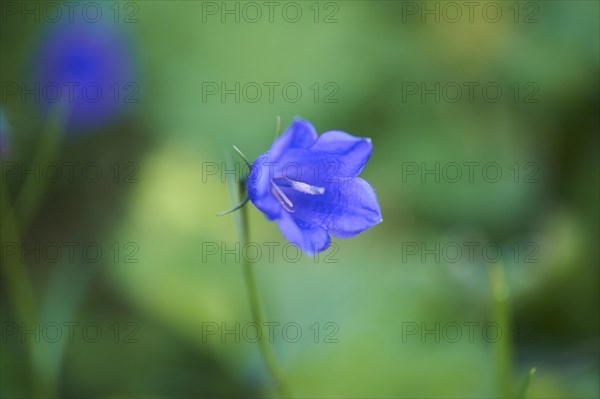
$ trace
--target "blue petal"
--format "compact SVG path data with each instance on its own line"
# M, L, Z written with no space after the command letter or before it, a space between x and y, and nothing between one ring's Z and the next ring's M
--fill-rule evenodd
M309 148L314 145L317 140L317 134L315 128L307 121L299 119L295 119L286 130L283 135L276 139L269 152L272 160L274 162L278 161L283 154L288 150L294 148Z
M372 150L372 144L369 138L356 137L341 131L329 131L322 134L311 149L311 151L325 154L330 157L335 157L339 164L339 169L338 173L339 177L355 177L360 173L371 156Z
M248 196L253 204L261 211L265 214L268 219L272 221L278 218L282 210L281 206L271 193L271 180L272 168L268 153L262 155L253 163L251 171L247 181L247 190Z
M313 255L318 252L325 250L330 246L331 240L327 230L321 226L303 221L294 219L289 213L282 212L279 222L279 227L282 233L287 240L298 247L304 252L309 255Z
M357 235L377 224L382 221L380 207L373 189L368 182L360 178L353 178L342 183L338 186L339 194L339 207L331 219L327 226L329 231L335 236L339 238L349 238Z
M297 220L301 220L313 224L324 226L330 233L339 238L350 238L368 229L382 221L380 208L373 188L364 180L360 178L350 178L325 186L325 191L323 195L315 195L305 194L286 187L285 192L294 204L292 217Z
M277 172L282 171L284 177L318 185L325 183L333 183L343 179L356 177L362 171L372 152L372 144L370 139L355 137L341 131L331 131L321 135L315 144L310 149L289 149L278 159Z

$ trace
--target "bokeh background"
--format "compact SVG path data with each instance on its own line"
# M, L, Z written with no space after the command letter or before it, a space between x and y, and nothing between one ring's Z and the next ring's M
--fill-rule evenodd
M247 297L233 216L214 217L231 206L232 173L222 177L223 163L232 157L234 143L252 160L268 149L275 135L277 115L284 128L296 115L310 120L319 132L338 130L373 139L374 153L362 175L376 189L385 222L351 240L334 240L334 247L317 259L281 251L285 242L278 229L249 204L250 239L264 250L253 266L268 322L298 324L303 332L298 342L276 329L271 345L294 397L518 397L531 367L537 368L525 395L534 398L599 396L599 118L599 3L594 1L477 2L472 19L462 3L381 1L275 2L272 16L263 2L138 1L77 3L71 15L65 2L2 2L1 48L2 238L2 310L1 397L261 397L278 395L257 346L242 332L221 336L221 326L242 328L252 321ZM472 180L444 175L420 174L421 169L469 162L500 165L499 180L477 168ZM452 252L452 242L465 249L465 242L477 242L474 259ZM494 102L480 90L486 84L501 88L502 96ZM482 256L481 248L489 243L502 247L502 256ZM266 242L279 243L272 260L266 255ZM420 90L433 88L440 82L439 99ZM463 82L477 82L472 101ZM482 330L488 322L500 328L500 335ZM208 325L220 328L216 335L206 335ZM454 101L456 84L466 90ZM219 249L215 255L206 250L214 242ZM475 326L472 340L467 325ZM54 178L57 164L62 176Z

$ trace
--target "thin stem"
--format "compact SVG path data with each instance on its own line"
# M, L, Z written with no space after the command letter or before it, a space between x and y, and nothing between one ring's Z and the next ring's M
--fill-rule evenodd
M512 350L510 328L510 317L509 288L505 280L504 267L502 261L490 265L490 285L491 291L492 313L491 318L499 327L501 334L498 342L494 343L494 359L496 378L496 387L500 395L504 397L514 397L515 393L512 386L513 379L512 370Z
M22 232L26 233L29 229L35 218L39 209L49 182L45 178L38 182L33 179L27 179L21 188L15 201L15 214ZM43 165L55 160L60 148L66 115L65 109L60 105L53 109L49 116L49 119L45 128L41 135L37 150L35 155L34 164Z
M527 397L528 389L530 385L536 370L535 366L528 371L528 372L524 383L520 391L519 398L524 399L528 398Z
M243 267L244 273L244 277L253 321L259 326L263 326L265 319L265 314L261 303L257 285L252 266L252 262L244 256L244 263ZM285 383L283 374L271 347L268 342L265 334L262 334L259 340L259 348L264 361L269 372L276 384L280 397L289 397L289 392ZM241 246L244 247L248 242L248 238L247 207L244 207L236 214L239 227L238 232ZM244 194L245 188L243 184L240 184L240 197Z
M17 256L7 256L1 269L4 282L4 287L7 291L8 296L15 313L15 317L28 324L33 323L35 319L36 309L36 303L33 286L27 273L25 266L21 261L21 257ZM6 187L0 190L0 204L2 220L0 228L2 240L7 243L13 243L20 245L20 233L14 210L10 203Z
M6 291L7 296L14 313L14 319L30 328L39 323L39 308L34 287L27 270L26 265L20 256L6 256L2 263L1 272L3 287ZM57 386L54 381L45 378L41 356L43 347L31 340L25 340L25 347L31 363L30 385L32 397L53 397L57 395ZM18 224L13 206L5 188L1 188L0 193L0 203L2 223L0 227L0 233L3 243L21 245L22 231Z
M0 234L2 241L22 245L21 241L29 230L38 212L48 183L44 181L38 182L28 178L20 188L13 206L7 187L2 187L0 195ZM25 262L19 256L7 256L0 269L3 282L13 309L15 318L30 327L40 318L38 303L34 287L26 268ZM60 104L51 113L47 124L41 135L34 159L35 164L44 164L54 159L59 149L61 134L64 130L65 110ZM39 346L28 340L27 346L31 363L32 393L34 397L45 396L55 396L57 392L57 383L45 377L43 355Z

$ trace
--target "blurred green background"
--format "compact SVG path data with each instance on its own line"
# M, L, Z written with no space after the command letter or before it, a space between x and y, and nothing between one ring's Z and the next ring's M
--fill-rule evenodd
M106 114L88 104L95 118L75 128L60 108L19 90L34 87L39 70L53 72L41 52L75 33L56 40L52 32L70 27L64 3L59 23L44 2L3 2L1 35L2 127L2 314L1 397L261 397L278 395L255 342L235 335L206 335L207 326L245 326L252 321L240 261L233 255L207 255L207 242L235 249L237 237L232 215L216 218L215 214L232 206L227 183L220 173L234 143L252 160L270 148L278 115L284 128L297 115L311 121L319 132L341 130L373 140L374 152L362 175L377 191L384 222L354 239L335 240L333 248L316 259L280 251L285 242L278 229L249 204L250 239L265 249L264 242L280 243L271 262L264 252L254 267L268 322L299 324L303 336L295 343L276 329L272 345L293 397L516 397L531 367L537 368L526 395L533 398L599 397L599 117L599 3L594 1L478 2L470 21L466 5L457 1L463 16L457 20L449 2L351 1L325 2L275 2L272 16L262 2L141 1L137 2L94 2L88 16L101 9L100 22L81 21L82 1L72 14L81 26L102 26L109 48L83 44L100 58L127 57L131 72L98 77L121 84ZM473 180L407 174L407 167L440 168L453 162L498 163L503 175L494 183L478 169ZM79 173L52 182L36 173L14 175L10 170L36 164L100 165L103 176L93 183ZM489 263L477 249L475 258L425 255L421 249L469 242L502 246L502 257ZM77 243L74 259L63 254L54 262L47 243ZM90 263L80 248L94 242L104 251L100 261ZM480 88L490 82L503 90L499 101L489 101ZM451 88L477 82L473 102L465 91L457 102ZM501 327L498 341L481 333L487 322ZM102 331L96 343L82 331L90 323ZM303 91L297 100L281 89L290 83ZM49 52L59 70L64 67L61 52ZM421 84L432 90L438 81L442 89L437 94L422 94ZM234 91L239 81L240 91L222 97L221 84ZM468 339L468 323L476 325L474 339ZM454 340L454 325L461 325L462 338ZM67 323L79 323L69 340ZM489 16L498 8L503 13L494 23ZM275 87L272 99L264 82ZM62 336L52 340L57 324ZM263 90L254 102L256 84ZM333 330L335 342L325 342ZM216 163L218 174L208 173Z

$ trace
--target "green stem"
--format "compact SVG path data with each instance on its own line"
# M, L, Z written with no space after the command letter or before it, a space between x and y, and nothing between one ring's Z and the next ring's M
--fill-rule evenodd
M524 383L520 391L519 398L524 399L528 398L527 397L528 389L530 385L536 370L535 366L528 371L528 372Z
M244 259L243 269L245 282L253 321L259 326L263 327L265 319L265 314L260 299L251 261ZM261 334L259 341L258 341L260 352L268 370L275 382L278 390L281 397L289 397L289 392L281 369L265 334ZM238 224L238 230L240 245L243 249L247 245L249 236L248 232L247 213L247 207L242 207L236 215ZM240 197L243 197L245 188L243 182L240 186Z
M21 241L29 229L36 216L43 198L48 182L37 182L32 179L27 179L19 190L14 207L8 192L8 187L2 187L0 195L0 233L3 243L13 243L18 246L22 245ZM29 276L25 264L19 255L7 256L0 268L3 282L16 319L30 328L37 322L40 316L34 285ZM50 115L48 122L41 135L34 158L34 165L42 165L54 159L58 151L62 132L64 131L65 109L61 106L57 106ZM43 347L29 340L26 344L31 363L32 393L33 397L46 396L56 396L57 390L56 381L49 381L45 376L41 359Z
M33 286L27 273L25 266L21 261L21 257L17 255L11 256L7 255L1 269L4 282L4 287L15 313L15 318L22 321L28 325L34 322L36 311L36 303ZM20 240L20 233L17 221L7 193L8 189L4 188L0 191L0 213L2 217L2 222L0 226L1 235L3 243L10 244L21 245Z
M512 334L510 334L510 319L509 288L505 279L503 262L501 261L490 265L490 282L492 306L492 320L498 324L500 331L500 338L498 342L494 343L494 359L496 378L496 389L501 396L506 398L513 397L515 393L512 388L513 377L512 372Z
M57 106L50 114L49 119L45 128L41 135L32 165L39 165L41 169L48 163L54 161L60 149L61 141L63 135L66 112L61 106ZM15 201L15 214L17 218L22 232L26 233L36 217L49 183L47 180L35 181L35 179L27 179L21 188Z

